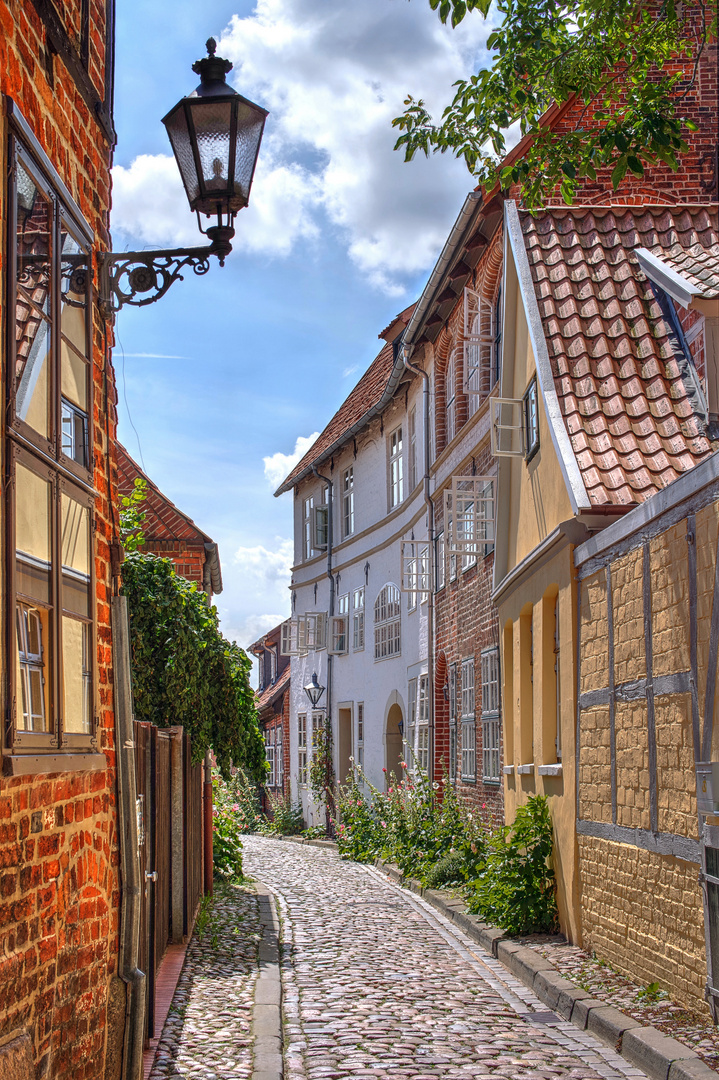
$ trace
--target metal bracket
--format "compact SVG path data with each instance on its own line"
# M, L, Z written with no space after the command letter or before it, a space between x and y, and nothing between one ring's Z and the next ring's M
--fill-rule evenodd
M210 270L210 256L218 253L216 246L212 244L200 247L116 253L110 252L99 252L101 293L100 308L104 317L110 321L125 304L139 307L149 305L164 296L175 281L183 278L182 271L189 266L197 276L203 276Z

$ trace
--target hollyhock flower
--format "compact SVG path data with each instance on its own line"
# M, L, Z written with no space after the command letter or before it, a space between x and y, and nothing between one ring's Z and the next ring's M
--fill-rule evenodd
M235 803L233 803L231 809L235 812L236 812L240 810L239 804Z
M380 823L383 828L387 828L386 823L385 821L381 821Z
M406 769L408 768L407 764L405 761L401 761L400 764L401 768Z
M385 772L386 774L387 770L388 769L384 768L382 770L384 774Z

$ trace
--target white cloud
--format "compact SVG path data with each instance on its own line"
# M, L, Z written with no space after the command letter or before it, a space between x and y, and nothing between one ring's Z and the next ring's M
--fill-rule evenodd
M277 536L271 545L239 546L231 558L223 561L224 592L216 599L224 635L245 647L289 616L291 570L293 559L293 540ZM229 602L226 606L225 596Z
M347 378L351 376L356 373L359 369L359 365L355 364L346 367L342 373L342 378Z
M265 476L274 491L301 459L316 440L320 433L316 432L307 437L298 437L295 444L294 450L290 455L279 452L263 458Z
M285 257L301 241L313 242L332 233L344 244L351 260L372 283L394 293L403 293L403 281L430 266L472 181L463 164L448 155L404 164L402 154L392 151L397 134L390 121L401 113L407 92L423 97L436 114L451 95L451 83L476 68L477 58L490 27L478 16L469 17L455 30L443 26L427 4L389 0L258 0L250 17L232 16L217 49L236 64L230 79L239 90L271 110L248 209L242 212L236 247ZM197 243L195 219L190 215L174 161L169 155L141 155L128 167L114 169L114 226L149 243Z

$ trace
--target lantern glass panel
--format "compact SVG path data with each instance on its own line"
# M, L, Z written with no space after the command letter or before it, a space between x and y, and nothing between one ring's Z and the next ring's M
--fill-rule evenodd
M241 197L241 206L246 205L249 199L250 189L266 116L255 107L240 99L238 103L237 122L237 139L235 173L235 197Z
M210 197L214 192L226 198L229 193L230 183L228 179L232 109L232 103L228 101L207 100L203 101L196 99L190 102L190 109L194 125L205 193Z
M188 118L184 101L179 103L171 113L164 120L180 171L190 205L193 210L200 193L199 183L188 123Z

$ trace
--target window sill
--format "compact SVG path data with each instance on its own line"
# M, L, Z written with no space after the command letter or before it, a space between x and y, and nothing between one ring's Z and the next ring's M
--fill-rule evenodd
M520 775L530 775L534 773L534 763L530 763L526 764L521 764L517 766L517 773Z
M538 766L538 775L542 776L559 777L563 775L563 771L562 762L543 765Z
M504 775L514 775L514 765L505 765L502 770Z
M47 754L7 754L3 756L3 774L15 776L70 772L80 772L101 771L107 768L107 761L104 753L49 753Z

